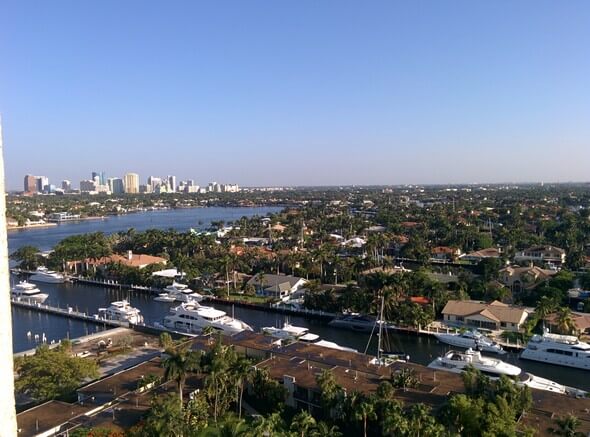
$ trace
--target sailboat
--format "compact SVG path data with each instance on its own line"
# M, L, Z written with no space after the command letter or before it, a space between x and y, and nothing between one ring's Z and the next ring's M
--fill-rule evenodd
M405 362L409 361L409 355L399 351L392 351L391 344L387 333L387 329L384 329L385 322L384 321L384 295L382 293L379 319L375 321L375 323L364 354L366 354L374 331L376 326L379 325L378 336L377 356L369 362L378 366L388 366L396 362L402 361Z

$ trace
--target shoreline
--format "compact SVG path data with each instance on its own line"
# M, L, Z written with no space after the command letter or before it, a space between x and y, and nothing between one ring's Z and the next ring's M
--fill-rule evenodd
M7 231L14 231L31 229L40 228L44 228L57 226L57 223L49 222L51 223L35 224L19 226L7 226Z

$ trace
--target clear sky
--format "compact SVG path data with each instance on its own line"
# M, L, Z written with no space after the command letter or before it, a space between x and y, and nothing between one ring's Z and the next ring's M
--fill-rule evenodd
M48 175L53 183L67 177L76 183L94 170L105 170L110 177L132 170L141 176L173 174L203 183L213 180L250 185L317 185L590 180L590 1L578 1L343 1L294 0L178 1L115 0L85 1L35 1L5 0L0 12L0 110L3 120L8 187L21 189L24 173Z

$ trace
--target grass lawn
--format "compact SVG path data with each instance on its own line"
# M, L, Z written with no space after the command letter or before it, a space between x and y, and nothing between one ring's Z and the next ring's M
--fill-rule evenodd
M229 298L232 300L245 302L259 304L264 304L269 303L270 299L266 297L256 296L251 296L243 294L230 294Z

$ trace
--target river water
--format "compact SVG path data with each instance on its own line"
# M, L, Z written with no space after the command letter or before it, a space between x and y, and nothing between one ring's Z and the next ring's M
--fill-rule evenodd
M264 215L277 209L269 208L203 208L191 210L169 210L115 217L104 220L65 224L52 228L23 231L9 234L9 247L11 251L25 244L31 244L47 250L64 237L77 233L101 231L109 233L133 227L138 230L153 228L174 228L182 231L191 228L204 228L213 220L235 220L245 215ZM141 292L78 284L39 284L41 289L49 295L46 304L63 307L69 306L93 315L101 307L105 307L115 300L128 299L132 305L140 309L147 324L162 321L172 304L153 301L153 296ZM15 353L36 347L35 334L40 338L45 334L48 342L68 337L73 338L103 329L101 325L89 324L20 308L13 308L13 341ZM410 356L411 361L426 365L438 356L449 350L450 346L442 344L432 337L389 333L388 338L391 349L402 351ZM501 358L537 375L548 378L567 385L590 390L590 382L587 371L543 364L519 359L517 354L510 353ZM294 325L307 327L322 338L364 352L369 342L368 334L338 329L328 326L326 322L291 316L288 320ZM215 303L215 307L225 311L248 323L256 330L266 326L281 326L288 317L284 315L262 310L229 306ZM375 336L369 344L368 352L375 355L377 347Z

